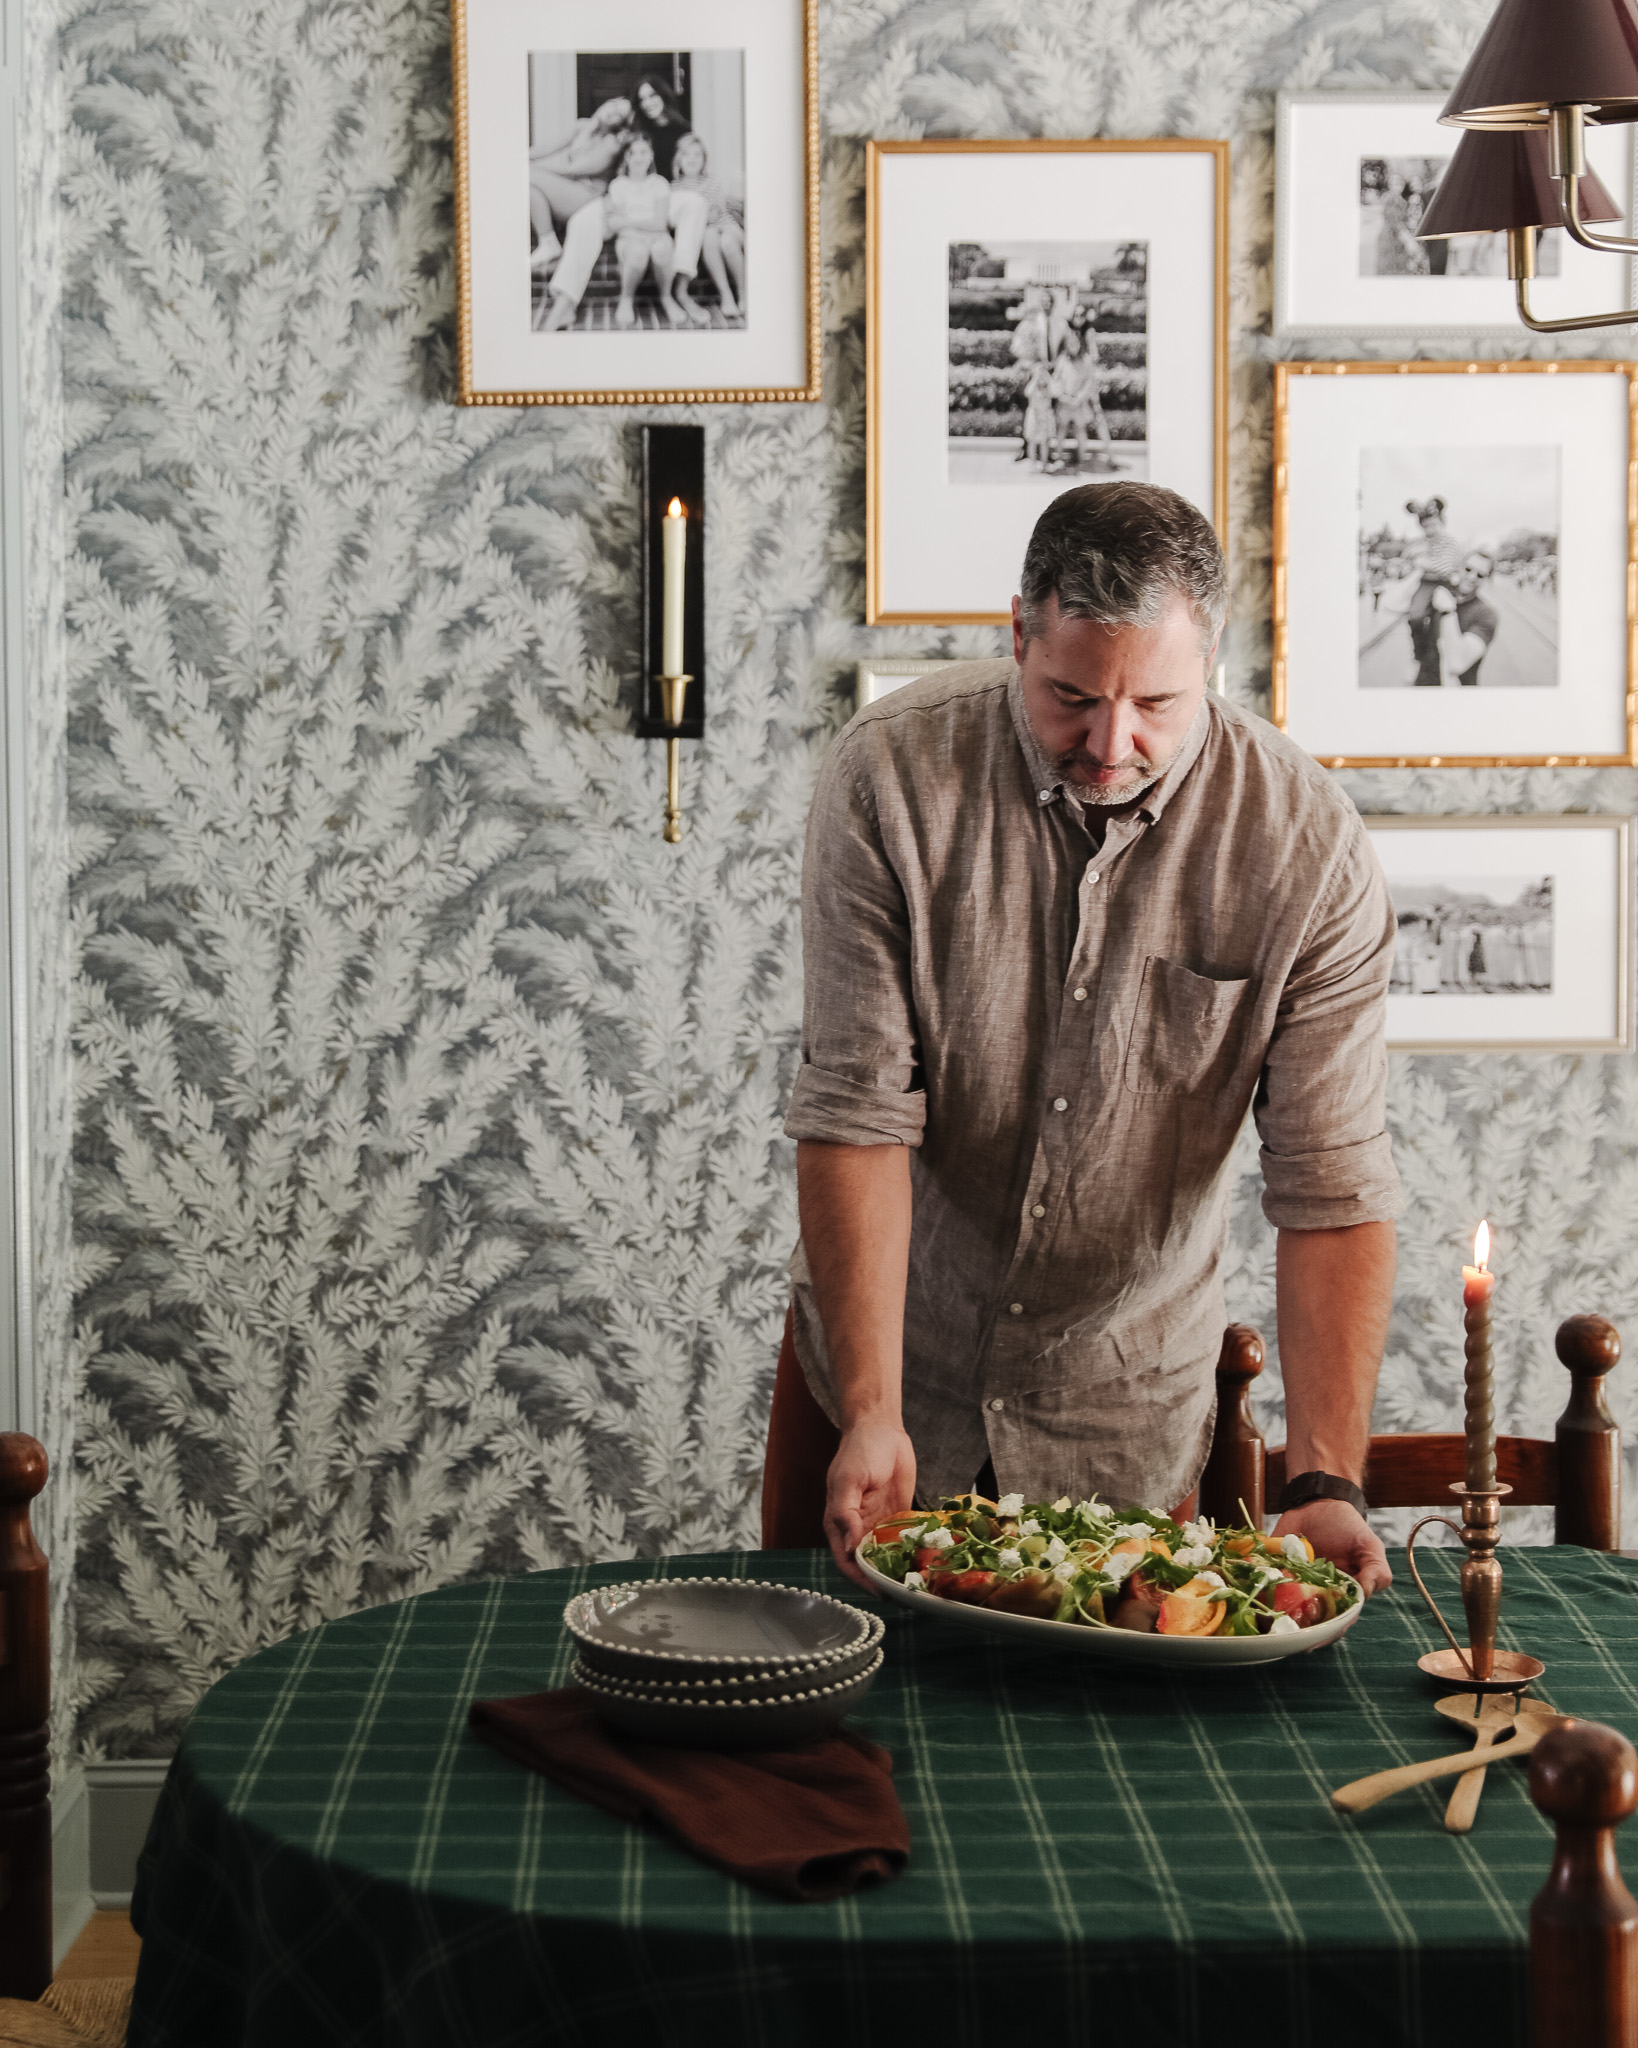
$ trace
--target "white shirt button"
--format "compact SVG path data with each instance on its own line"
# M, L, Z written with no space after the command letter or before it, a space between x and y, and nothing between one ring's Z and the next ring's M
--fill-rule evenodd
M1088 993L1086 987L1077 987L1073 992L1073 999L1078 1002L1086 1001Z
M1053 1107L1056 1112L1065 1112L1069 1106L1066 1098L1060 1097L1055 1099Z
M1023 1314L1023 1304L1015 1302L1010 1305L1010 1313L1016 1316Z
M1093 869L1088 869L1086 878L1089 883L1094 884L1100 880L1100 871Z
M1004 1410L1004 1401L998 1397L990 1401L988 1405L992 1412L1000 1412Z
M1045 1210L1044 1205L1037 1204L1033 1206L1031 1213L1033 1217L1039 1218L1045 1215Z
M1043 789L1038 792L1038 803L1042 805L1049 804L1053 799L1053 791L1050 789Z

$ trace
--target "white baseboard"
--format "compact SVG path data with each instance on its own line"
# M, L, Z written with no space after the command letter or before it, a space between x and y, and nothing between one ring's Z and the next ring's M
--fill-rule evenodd
M90 1895L96 1910L128 1910L134 1888L136 1864L170 1763L167 1758L88 1763L82 1767L87 1789L88 1821L88 1874Z
M90 1797L83 1769L75 1766L52 1792L53 1968L59 1965L95 1909L90 1884Z

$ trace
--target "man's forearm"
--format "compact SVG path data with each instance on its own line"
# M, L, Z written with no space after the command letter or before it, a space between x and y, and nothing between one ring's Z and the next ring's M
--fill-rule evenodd
M1391 1221L1325 1231L1279 1231L1277 1253L1277 1305L1279 1350L1286 1405L1288 1476L1319 1469L1359 1483L1362 1477L1373 1401L1390 1314L1396 1258L1396 1231Z
M826 1340L843 1429L872 1418L898 1423L901 1413L903 1330L911 1219L909 1152L902 1145L852 1146L803 1141L798 1144L798 1193L803 1245Z

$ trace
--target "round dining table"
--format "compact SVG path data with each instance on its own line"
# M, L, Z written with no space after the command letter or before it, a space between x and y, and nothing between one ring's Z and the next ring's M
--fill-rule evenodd
M977 2048L1117 2042L1124 2048L1381 2048L1473 2037L1494 2048L1526 2044L1527 1918L1553 1847L1518 1764L1493 1766L1471 1834L1443 1831L1447 1779L1346 1817L1327 1803L1339 1783L1460 1746L1414 1661L1435 1639L1404 1572L1334 1647L1209 1678L1126 1673L1078 1647L1034 1649L897 1607L887 1615L886 1665L853 1724L891 1752L913 1846L898 1879L833 1903L795 1903L752 1891L651 1830L618 1820L484 1747L467 1729L471 1702L565 1685L572 1657L561 1610L576 1591L637 1576L737 1575L815 1588L868 1604L821 1553L798 1551L629 1561L463 1584L333 1621L261 1651L216 1683L196 1708L172 1765L142 1858L133 1916L143 1940L130 2048L599 2048ZM1576 1548L1509 1548L1500 1642L1546 1660L1536 1693L1561 1708L1638 1734L1638 1563ZM1427 1575L1448 1609L1456 1604L1451 1553L1432 1554Z

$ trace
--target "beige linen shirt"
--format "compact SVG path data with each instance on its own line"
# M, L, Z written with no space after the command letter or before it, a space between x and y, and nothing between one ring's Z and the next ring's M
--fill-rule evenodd
M1224 1308L1220 1273L1226 1214L1225 1162L1249 1105L1261 1136L1265 1212L1277 1227L1326 1229L1396 1216L1400 1194L1384 1126L1385 998L1395 930L1387 889L1358 814L1324 771L1272 727L1208 694L1172 767L1131 806L1084 813L1038 748L1012 660L969 663L899 689L852 720L823 764L809 820L803 882L805 1001L803 1057L785 1127L793 1139L911 1146L913 1211L904 1348L904 1414L924 1499L968 1487L989 1453L1000 1490L1172 1506L1193 1488L1209 1447ZM791 1260L797 1353L816 1398L834 1420L839 1411L801 1243Z

